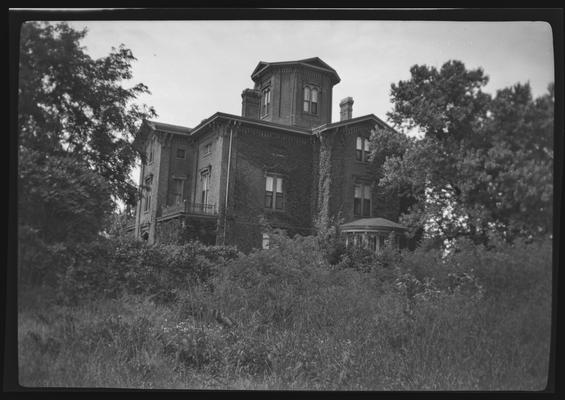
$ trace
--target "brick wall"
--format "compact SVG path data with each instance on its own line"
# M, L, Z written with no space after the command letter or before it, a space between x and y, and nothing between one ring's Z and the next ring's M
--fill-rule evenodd
M381 217L397 221L399 214L399 204L398 199L394 194L386 196L378 188L375 181L376 172L372 163L356 161L355 151L357 137L369 138L372 127L371 123L365 122L349 126L336 128L322 133L320 139L319 184L318 209L321 220L327 223L330 218L341 214L344 223L363 217L354 215L354 186L357 182L372 185L371 203L372 209L371 217Z
M267 86L271 88L271 110L269 114L260 117L260 119L281 124L306 128L316 127L331 122L332 103L332 91L333 87L329 75L309 68L295 66L271 67L266 73L256 79L254 89L260 92ZM303 111L304 85L316 86L319 90L317 114L313 114Z
M235 244L243 250L261 246L262 222L288 230L290 234L299 233L307 234L311 232L313 216L310 205L312 201L313 172L314 166L312 157L314 138L307 136L297 136L287 133L249 127L238 127L232 153L233 174L231 184L232 189L230 206L226 218L228 225L227 242ZM265 182L267 173L279 174L284 180L284 211L265 209Z

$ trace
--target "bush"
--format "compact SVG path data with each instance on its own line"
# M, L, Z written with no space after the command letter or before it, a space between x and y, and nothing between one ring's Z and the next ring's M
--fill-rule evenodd
M280 389L418 390L542 390L547 374L551 320L551 241L493 243L488 249L460 239L450 253L420 248L413 252L385 252L378 256L351 249L351 264L331 265L318 238L297 236L291 239L281 232L271 233L270 248L240 255L234 249L190 243L181 246L159 245L148 247L139 242L95 243L73 258L101 258L101 263L78 263L67 277L66 291L78 297L90 294L109 297L127 293L143 296L124 296L117 301L104 301L115 305L119 310L103 308L99 323L89 315L79 315L92 330L91 334L58 316L51 318L62 326L60 332L38 337L22 336L43 359L56 358L56 351L65 351L67 340L86 354L102 351L135 371L141 383L146 381L145 369L158 373L153 354L178 373L177 380L196 388L202 375L224 388L261 387ZM120 307L133 302L136 308L127 315ZM223 325L217 312L237 323Z
M139 241L125 240L114 242L102 238L87 244L76 244L65 249L66 264L60 267L57 287L60 301L67 304L99 297L114 298L127 293L150 296L156 302L167 303L175 300L178 292L196 285L207 285L210 280L226 262L238 256L237 252L233 247L206 246L194 241L183 245L162 245L148 246Z

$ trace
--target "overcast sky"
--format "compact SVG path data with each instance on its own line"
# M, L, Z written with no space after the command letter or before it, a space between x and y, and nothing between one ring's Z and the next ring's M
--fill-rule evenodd
M554 76L551 26L543 22L482 22L374 21L237 21L75 21L69 23L77 29L89 28L83 43L91 57L103 57L122 43L132 51L137 60L133 65L133 83L143 82L153 93L139 98L141 102L153 106L158 114L157 121L191 127L218 111L241 116L241 91L254 86L250 76L259 61L286 61L319 57L335 69L342 81L334 87L332 121L339 121L339 100L349 96L354 98L353 118L372 113L385 121L387 112L392 110L390 99L390 84L410 78L409 68L415 64L441 67L447 60L461 60L469 70L482 67L491 80L484 90L494 94L499 89L521 82L530 82L534 96L543 95ZM135 168L131 176L137 182L139 178L139 168Z
M133 68L133 82L143 82L153 94L141 97L142 102L154 106L158 114L158 121L192 127L217 111L241 115L241 90L254 87L250 75L259 61L289 61L317 56L334 68L342 80L334 87L332 120L339 120L339 100L350 95L354 100L353 117L372 113L383 119L392 108L390 101L390 84L410 78L409 70L415 63L439 67L450 59L462 60L468 69L482 67L491 80L485 90L493 94L499 89L520 82L530 82L535 97L542 95L554 78L551 26L543 22L482 22L326 21L75 21L70 24L76 28L87 27L89 31L83 43L94 58L104 56L121 43L130 48L137 59Z

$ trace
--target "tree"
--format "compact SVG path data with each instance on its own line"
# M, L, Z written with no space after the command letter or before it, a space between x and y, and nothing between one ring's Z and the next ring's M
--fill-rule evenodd
M490 233L496 231L505 235L510 240L515 237L545 234L551 231L553 153L552 148L553 116L553 86L549 87L549 93L533 101L529 85L518 84L497 92L494 98L480 90L489 81L481 69L468 71L460 61L449 61L438 71L434 67L416 66L411 68L412 79L392 85L391 95L395 108L387 115L397 128L403 131L416 128L424 134L422 139L401 141L391 132L383 132L373 138L374 151L393 152L382 161L379 185L390 188L404 187L411 190L401 192L405 196L411 196L417 200L403 217L405 223L414 227L426 227L429 233L442 239L450 239L463 235L470 236L474 241L486 242Z
M97 59L90 58L80 43L87 33L86 29L78 32L65 23L54 25L47 23L29 22L22 25L20 46L18 103L19 143L19 208L20 223L34 227L48 240L86 239L99 231L105 216L114 208L119 200L129 204L135 204L137 190L129 175L138 155L131 144L140 121L156 116L154 109L135 104L134 100L141 94L149 93L148 88L141 83L129 88L124 87L124 82L132 78L132 63L135 59L130 50L121 45L107 56Z

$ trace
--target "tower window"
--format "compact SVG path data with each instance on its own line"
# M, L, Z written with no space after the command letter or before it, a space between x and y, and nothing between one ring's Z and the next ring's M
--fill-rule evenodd
M318 92L316 89L312 89L311 98L312 96L311 105L311 111L313 114L317 114L318 104Z
M314 114L318 114L318 109L319 89L315 87L309 86L304 86L304 96L303 111Z
M305 112L309 112L310 110L310 105L311 93L310 88L306 86L304 89L304 110Z

